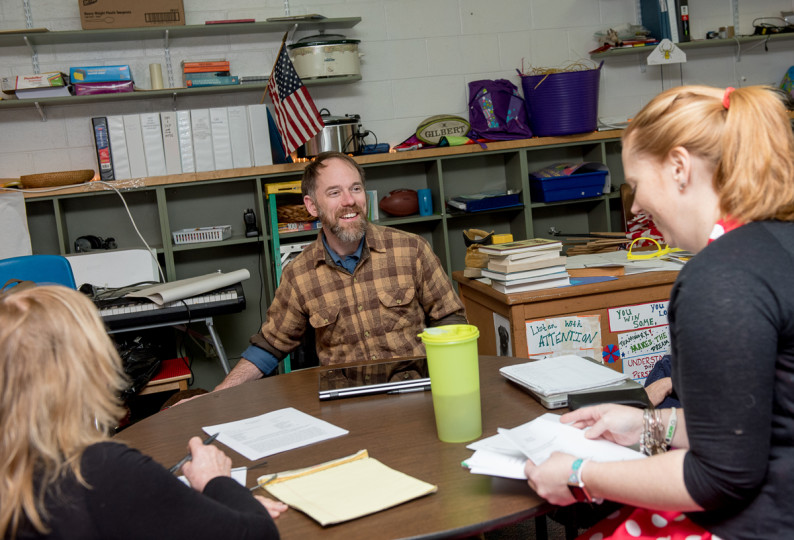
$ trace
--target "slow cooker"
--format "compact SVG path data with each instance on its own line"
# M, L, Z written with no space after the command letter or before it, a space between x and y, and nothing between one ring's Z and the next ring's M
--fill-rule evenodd
M360 149L360 116L356 114L348 114L343 117L332 116L328 110L323 108L320 113L324 123L324 127L320 132L298 149L298 157L313 157L324 151L336 151L351 154L358 154Z
M358 50L359 40L346 38L342 35L336 34L320 34L303 38L288 46L291 54L293 64L301 80L354 75L360 75L360 56Z

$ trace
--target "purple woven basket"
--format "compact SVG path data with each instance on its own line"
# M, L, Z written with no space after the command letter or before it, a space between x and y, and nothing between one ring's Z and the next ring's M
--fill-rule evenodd
M594 131L597 126L597 119L600 72L603 63L596 68L591 70L553 73L548 75L521 76L521 81L528 112L531 130L535 136L551 136L573 134Z

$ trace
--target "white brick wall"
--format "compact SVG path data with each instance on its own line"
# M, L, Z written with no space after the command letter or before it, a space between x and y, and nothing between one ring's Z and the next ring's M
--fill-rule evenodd
M467 116L467 82L483 78L507 78L521 88L516 70L523 66L558 67L569 61L588 59L588 51L595 47L593 32L637 19L635 0L291 0L290 14L320 13L330 17L361 16L361 24L342 33L361 40L363 81L355 84L309 88L318 105L337 115L360 114L364 128L373 131L381 142L397 144L409 136L421 120L431 115L445 113ZM768 53L763 46L743 46L738 58L735 46L686 51L689 62L680 66L644 67L644 53L607 59L602 72L599 115L629 117L660 90L679 84L698 83L717 85L777 84L793 61L794 40L770 44ZM48 107L44 123L33 108L0 110L0 177L6 178L31 173L95 167L89 120L91 116L167 110L173 105L169 99ZM129 64L139 87L150 87L148 63L164 63L161 39L40 48L38 56L42 71L63 70L78 64ZM274 61L281 35L271 34L172 39L170 49L177 78L179 62L186 58L229 57L236 75L268 74ZM284 16L284 0L184 0L187 24L201 24L206 20ZM32 0L34 26L58 30L79 30L78 0ZM706 31L733 24L730 0L691 0L693 37L702 38ZM751 33L753 19L794 9L794 0L740 0L738 32ZM0 77L32 72L29 51L22 47L0 48ZM259 102L260 92L177 100L177 108ZM24 28L25 23L21 0L0 0L0 30ZM299 31L298 38L310 35Z

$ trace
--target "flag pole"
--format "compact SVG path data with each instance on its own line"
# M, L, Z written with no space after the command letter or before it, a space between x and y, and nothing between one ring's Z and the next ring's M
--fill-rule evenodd
M270 85L270 81L273 76L274 71L282 50L285 45L290 30L286 30L284 35L282 39L280 47L277 52L276 59L269 78L268 81L268 86ZM268 94L267 87L264 92L260 101L260 104L263 104L265 102L265 98ZM294 25L294 28L297 28L297 25Z

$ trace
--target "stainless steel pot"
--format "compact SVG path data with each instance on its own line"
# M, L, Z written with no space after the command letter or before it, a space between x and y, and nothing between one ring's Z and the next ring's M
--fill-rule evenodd
M358 154L360 147L360 116L355 114L348 114L343 117L331 116L326 108L320 111L325 127L314 137L305 143L299 150L299 157L313 157L324 151L336 151L351 154Z
M360 55L358 49L359 40L346 38L342 35L334 34L321 34L303 38L288 46L295 69L301 79L309 79L355 75L360 75Z

